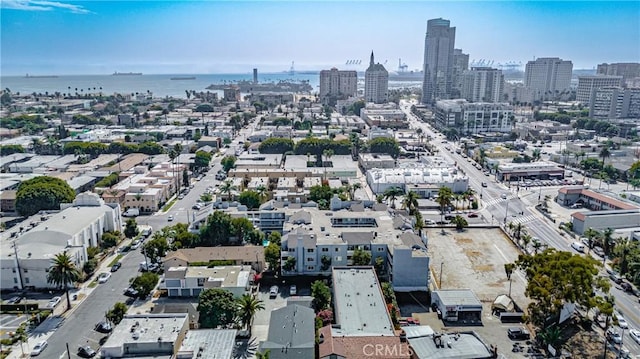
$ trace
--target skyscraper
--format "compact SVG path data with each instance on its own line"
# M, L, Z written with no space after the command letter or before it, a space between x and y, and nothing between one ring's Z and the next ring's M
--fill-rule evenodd
M450 27L450 21L441 18L428 20L425 41L423 90L422 103L427 104L433 104L438 99L447 99L450 97L453 79L453 73L455 34L455 27Z
M561 92L569 89L572 73L573 66L571 61L566 61L559 58L539 58L534 61L530 61L526 64L525 71L525 86L534 92L534 96L536 100L551 97L556 91Z
M376 103L385 103L388 98L388 84L389 74L382 64L374 62L374 55L372 50L370 60L370 64L365 73L365 101Z
M468 70L469 66L469 54L464 54L461 49L454 49L453 58L452 86L451 98L458 98L461 96L462 80L463 82L462 75L463 73Z

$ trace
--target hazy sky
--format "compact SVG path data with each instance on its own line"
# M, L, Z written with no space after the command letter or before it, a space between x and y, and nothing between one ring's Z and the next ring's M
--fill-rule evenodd
M257 1L93 1L1 0L1 69L3 75L44 74L108 74L116 71L154 73L245 73L257 66L261 72L288 70L294 60L296 70L320 69L336 66L342 69L364 70L372 49L378 62L385 63L388 70L396 71L399 57L411 69L422 68L427 19L442 17L449 20L456 28L456 47L469 54L471 60L493 60L496 64L514 61L523 63L536 57L558 57L573 61L574 68L592 68L602 62L640 62L640 1L613 2L541 1L460 2L444 1ZM361 66L345 66L346 60L362 60Z

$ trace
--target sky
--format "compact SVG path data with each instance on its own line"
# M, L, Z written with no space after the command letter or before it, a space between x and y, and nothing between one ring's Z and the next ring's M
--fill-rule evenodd
M574 69L591 69L601 62L640 62L640 1L537 1L304 1L205 1L98 1L0 0L0 70L2 75L47 74L109 74L115 71L151 74L208 73L246 73L256 66L262 72L288 71L294 61L295 70L317 70L334 66L340 69L365 70L372 50L377 62L383 63L388 70L397 71L399 58L412 70L422 68L427 20L434 18L447 18L456 29L455 47L469 54L471 61L493 61L494 67L508 62L524 63L537 57L557 57L573 61ZM361 60L361 65L347 65L347 60Z

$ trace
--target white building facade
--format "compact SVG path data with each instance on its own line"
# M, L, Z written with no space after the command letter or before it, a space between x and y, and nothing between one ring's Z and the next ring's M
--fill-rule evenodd
M366 102L381 103L387 102L388 98L388 88L389 74L382 64L374 62L374 55L372 51L369 66L365 72L365 89L364 93Z
M596 76L578 76L578 86L576 92L576 100L584 104L589 104L592 96L593 92L600 88L611 87L621 87L622 83L622 76L594 75Z
M328 103L332 100L334 101L339 100L344 100L350 97L356 96L357 92L357 72L351 70L341 71L336 68L333 68L329 70L322 70L320 73L320 85L319 94L321 102Z
M463 99L457 99L455 100L442 100L437 102L434 115L436 126L442 129L449 128L454 128L464 135L471 135L489 132L497 132L508 133L512 131L513 111L513 106L506 103L470 103Z
M486 102L495 103L503 101L504 77L501 70L488 67L472 67L470 71L465 71L462 76L461 97L471 102Z
M537 99L542 99L547 95L554 94L556 91L561 92L569 89L571 81L573 65L571 61L563 60L559 58L539 58L535 60L527 62L525 69L525 86L530 89L533 90Z

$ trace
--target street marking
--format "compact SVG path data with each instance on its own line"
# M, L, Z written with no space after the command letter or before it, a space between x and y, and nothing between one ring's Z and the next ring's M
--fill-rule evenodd
M502 251L500 249L495 243L494 246L495 248L506 262L510 262L509 261ZM516 271L512 272L516 274L521 278L520 279L524 282L526 283L525 279L520 272Z

